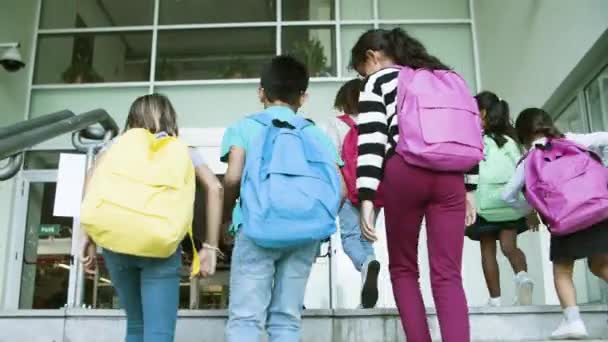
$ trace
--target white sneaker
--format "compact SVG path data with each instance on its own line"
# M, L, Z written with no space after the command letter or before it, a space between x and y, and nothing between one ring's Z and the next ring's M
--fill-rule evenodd
M375 307L378 299L378 277L380 269L380 263L376 260L370 260L367 264L363 266L361 274L362 276L361 304L361 307L365 309Z
M516 301L517 305L531 305L533 296L534 283L527 273L523 272L516 277L517 300Z
M501 298L500 297L494 298L490 297L488 301L487 306L492 307L500 307L502 306L501 302Z
M583 339L588 337L587 331L583 321L581 320L577 320L569 322L564 319L560 324L560 325L551 335L551 339L555 340L578 339Z

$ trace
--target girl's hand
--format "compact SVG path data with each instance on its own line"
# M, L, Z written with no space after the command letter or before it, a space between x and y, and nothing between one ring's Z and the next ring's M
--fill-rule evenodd
M466 227L467 227L475 223L477 216L476 209L475 196L473 192L467 192L466 195L466 201L465 199L466 205L465 226Z
M539 227L541 223L537 214L536 211L531 212L526 218L527 224L531 231L535 232L539 232Z
M91 274L95 274L97 270L97 247L95 243L86 235L85 236L81 250L81 255L80 259L83 265L85 273Z
M361 202L360 211L360 226L361 232L364 238L368 240L373 242L377 241L377 236L375 232L375 221L376 211L373 202L368 200L366 200Z
M205 278L211 276L215 274L217 262L218 254L219 253L221 258L224 255L215 247L206 244L205 243L198 253L199 257L200 265L200 271L199 276Z

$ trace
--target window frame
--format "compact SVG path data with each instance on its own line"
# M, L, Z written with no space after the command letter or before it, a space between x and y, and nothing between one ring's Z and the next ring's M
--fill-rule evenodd
M477 88L481 88L480 84L477 41L475 30L473 0L468 0L469 12L469 18L437 19L406 19L400 20L379 18L379 0L372 0L372 19L346 20L341 20L341 10L342 0L333 0L334 16L332 20L284 21L282 10L284 0L276 0L276 21L211 23L181 24L163 25L159 24L160 0L154 0L153 25L120 26L81 28L60 28L48 29L40 28L41 20L42 0L38 0L38 12L32 50L33 57L37 57L38 41L39 37L47 36L72 35L80 33L101 33L152 32L149 78L145 81L121 82L109 82L74 84L50 83L34 84L34 75L37 70L35 61L31 73L31 90L44 89L70 89L116 87L136 87L147 86L151 94L157 86L236 84L254 84L259 81L254 78L224 79L174 80L161 81L155 79L158 47L158 35L159 31L231 28L243 28L272 27L276 28L275 41L275 52L277 56L283 52L282 32L284 27L309 27L330 26L334 27L333 38L335 43L331 48L331 55L335 56L335 72L333 76L317 77L311 78L311 82L339 82L351 79L344 71L344 67L348 62L348 56L343 56L341 29L345 27L367 25L378 28L382 25L405 25L409 24L426 25L458 24L468 26L471 32L473 41L473 58Z

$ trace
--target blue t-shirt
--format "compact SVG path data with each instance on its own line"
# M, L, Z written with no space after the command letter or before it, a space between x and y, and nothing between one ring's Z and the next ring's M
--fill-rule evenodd
M221 147L221 162L228 162L228 156L231 147L236 147L243 148L246 154L249 147L259 135L264 127L261 123L249 118L244 118L227 128L224 134ZM319 128L315 125L311 125L303 128L315 136L322 146L326 146L327 150L335 157L336 165L343 166L343 162L340 157L331 139ZM284 121L290 120L296 113L288 107L284 106L272 106L265 109L265 112L269 114L274 118ZM238 202L233 211L232 220L231 232L235 233L242 222L240 208Z

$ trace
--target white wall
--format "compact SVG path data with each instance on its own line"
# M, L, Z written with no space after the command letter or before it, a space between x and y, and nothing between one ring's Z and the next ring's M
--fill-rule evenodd
M522 109L532 106L543 107L608 27L608 0L540 0L528 1L474 0L474 17L476 24L481 73L481 88L493 91L510 103L513 116L517 115ZM549 234L545 232L537 233L527 233L519 239L520 245L527 255L530 272L537 284L534 302L553 304L558 302L553 289L550 263L548 259ZM575 273L579 301L584 302L588 299L587 291L586 266L577 263L577 269ZM508 262L501 257L501 286L509 292L513 292L513 283Z
M474 0L474 16L477 26L482 84L482 88L495 91L511 104L513 113L517 113L526 107L543 105L601 35L608 27L608 0L536 0L532 1Z

